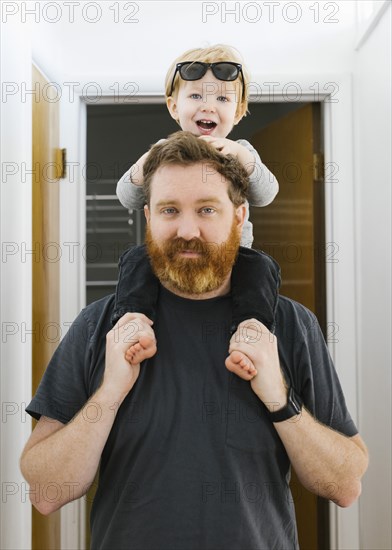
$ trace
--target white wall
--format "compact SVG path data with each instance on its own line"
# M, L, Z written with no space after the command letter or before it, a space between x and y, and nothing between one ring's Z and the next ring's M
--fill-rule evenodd
M31 98L23 94L23 86L31 87L31 46L28 26L12 23L1 29L1 78L2 82L0 159L1 165L0 205L1 209L1 240L2 250L0 268L1 294L0 310L1 330L1 357L0 378L1 401L0 478L2 491L0 521L0 549L5 550L29 548L31 543L31 507L27 493L28 488L19 471L19 457L31 431L31 422L23 411L31 396L31 346L33 336L27 332L32 330L32 283L31 279L32 257L28 252L32 250L31 225L32 221L31 186L31 176L27 172L31 169L32 141Z
M391 197L391 4L369 37L356 54L354 69L355 171L356 207L356 243L358 282L357 294L358 308L357 322L359 339L358 359L360 376L359 399L360 406L359 415L362 435L370 448L370 468L364 479L362 496L360 502L361 538L361 549L392 549L391 520L392 515L391 498L391 346L391 221L390 217Z

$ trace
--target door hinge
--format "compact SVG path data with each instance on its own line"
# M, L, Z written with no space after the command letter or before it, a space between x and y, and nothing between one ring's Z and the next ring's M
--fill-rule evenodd
M324 180L324 155L321 153L314 153L313 156L313 179L316 181Z
M61 149L57 149L56 154L57 175L58 179L62 179L66 178L66 154L67 152L65 148Z

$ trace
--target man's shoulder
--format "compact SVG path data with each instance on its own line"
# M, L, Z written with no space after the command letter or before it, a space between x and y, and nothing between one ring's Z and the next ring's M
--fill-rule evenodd
M276 332L283 336L286 334L291 333L301 334L305 336L309 331L319 328L318 320L314 313L302 304L290 298L280 295L279 294L276 312Z
M314 313L309 309L305 306L299 302L293 299L279 294L278 299L277 309L280 314L295 315L305 322L310 319L312 320L316 317Z
M109 327L109 331L111 327L111 316L114 308L115 298L115 293L104 297L91 303L81 310L80 315L88 326L89 332L95 332L100 327L105 328Z

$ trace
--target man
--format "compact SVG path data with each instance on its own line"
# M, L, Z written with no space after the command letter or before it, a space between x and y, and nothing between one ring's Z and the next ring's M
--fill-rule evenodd
M242 323L230 340L231 299L229 278L235 261L244 217L247 176L235 159L224 156L191 134L180 132L152 148L143 170L146 189L147 247L152 266L161 284L155 323L141 313L126 313L112 330L110 320L116 307L114 295L101 300L83 310L55 353L37 393L26 411L40 419L27 444L21 459L22 472L32 487L31 500L38 510L46 515L86 493L99 467L99 484L92 511L92 549L253 549L298 548L294 511L288 486L291 462L305 488L347 507L360 495L360 480L367 467L367 451L347 411L340 385L314 315L300 305L280 296L276 314L276 337L255 319Z

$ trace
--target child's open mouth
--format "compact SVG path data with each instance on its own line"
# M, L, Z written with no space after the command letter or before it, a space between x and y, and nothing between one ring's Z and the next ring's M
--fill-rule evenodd
M217 125L218 124L212 121L203 119L196 122L199 128L205 131L212 131Z

